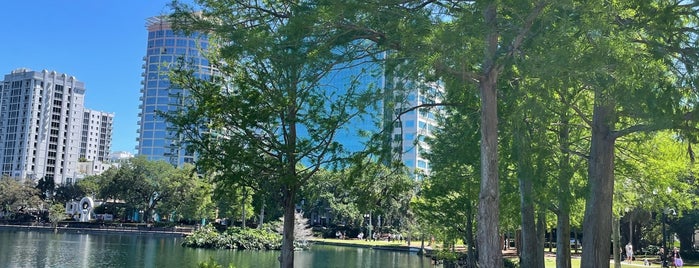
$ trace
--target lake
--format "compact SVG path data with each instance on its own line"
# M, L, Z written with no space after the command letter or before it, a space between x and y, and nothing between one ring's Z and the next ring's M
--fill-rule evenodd
M279 267L278 259L279 251L249 251L197 249L181 247L182 237L175 237L116 234L58 233L35 231L0 230L0 267L196 267L199 263L212 258L227 267L228 262L238 268L249 267ZM295 267L434 267L428 258L424 258L413 253L350 247L322 245L315 245L309 250L295 252Z

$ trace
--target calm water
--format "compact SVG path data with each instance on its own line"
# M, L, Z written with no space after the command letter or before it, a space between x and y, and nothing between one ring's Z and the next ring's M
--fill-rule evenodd
M110 234L81 234L0 230L0 267L196 267L198 263L212 258L223 264L233 263L237 267L279 267L277 260L279 251L256 251L210 250L185 248L180 245L182 238ZM295 267L433 267L428 259L409 253L358 248L315 245L310 250L295 252Z

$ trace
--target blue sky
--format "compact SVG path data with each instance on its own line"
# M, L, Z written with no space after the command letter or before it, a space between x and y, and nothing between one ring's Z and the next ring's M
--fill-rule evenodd
M18 68L28 68L35 71L52 70L74 76L86 84L85 106L91 109L115 113L114 123L112 151L128 151L134 153L136 144L139 99L141 86L142 58L146 52L147 32L145 26L145 19L152 16L168 13L170 0L36 0L30 1L1 0L0 7L3 24L2 33L5 38L0 43L0 75L5 75Z

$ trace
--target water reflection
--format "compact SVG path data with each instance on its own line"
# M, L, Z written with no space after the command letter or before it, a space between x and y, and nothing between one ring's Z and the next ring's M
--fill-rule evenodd
M250 267L278 267L278 251L257 251L211 250L184 248L180 246L181 238L173 237L159 237L115 234L84 234L41 232L0 230L0 267L197 267L197 264L211 258L223 264L233 263L237 268ZM311 250L295 252L295 267L429 267L433 267L428 259L409 253L358 248L315 245Z

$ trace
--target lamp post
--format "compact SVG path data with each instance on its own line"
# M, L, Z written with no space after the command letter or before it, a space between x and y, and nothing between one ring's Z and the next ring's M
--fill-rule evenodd
M367 235L367 240L369 240L373 239L372 233L373 225L372 227L371 217L371 213L367 214L364 214L365 219L369 220L368 221L367 230L368 230Z
M666 255L668 251L667 244L667 235L666 230L665 223L667 219L667 215L671 210L673 213L673 215L677 215L676 214L675 210L665 206L662 212L662 247L665 249ZM672 190L669 186L666 189L666 194L667 192L668 196L671 194ZM658 195L658 191L657 190L653 190L653 195Z
M662 224L662 236L663 234L662 241L662 247L667 251L667 244L666 237L667 239L666 231L665 227L666 215L665 211L663 211Z

